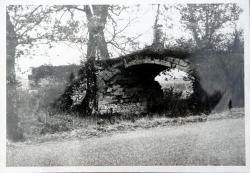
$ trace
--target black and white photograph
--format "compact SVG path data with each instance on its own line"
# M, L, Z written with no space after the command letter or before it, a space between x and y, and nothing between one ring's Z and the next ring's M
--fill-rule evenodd
M80 168L97 166L100 172L105 165L105 170L124 166L140 168L146 166L167 168L160 171L167 171L169 167L209 167L222 169L226 166L241 168L249 171L249 155L247 147L249 136L247 117L247 86L245 81L248 67L246 60L249 53L249 0L221 1L142 1L126 3L111 1L83 1L78 2L44 3L12 1L1 3L4 15L1 29L3 50L1 58L5 64L0 64L4 71L1 76L5 82L1 92L5 93L1 98L4 103L1 107L5 112L1 117L4 124L4 167L9 168L51 168Z

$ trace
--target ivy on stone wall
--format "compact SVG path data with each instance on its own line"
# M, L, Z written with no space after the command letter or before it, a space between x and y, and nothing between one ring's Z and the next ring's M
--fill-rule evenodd
M97 89L95 69L95 58L91 57L84 65L81 69L79 74L79 78L73 80L71 84L70 85L66 87L65 91L57 101L53 104L53 108L57 111L62 112L76 112L80 113L81 116L87 116L93 114L97 109L97 104L96 95Z
M87 94L84 101L86 102L86 110L87 115L90 115L96 112L97 110L98 105L97 98L96 93L97 95L97 84L95 65L95 57L91 57L86 63L86 67L87 85Z

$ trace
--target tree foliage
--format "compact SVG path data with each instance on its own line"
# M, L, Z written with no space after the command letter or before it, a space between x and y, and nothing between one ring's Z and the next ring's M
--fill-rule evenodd
M239 16L242 11L237 4L188 4L180 8L181 17L181 21L184 25L186 29L190 31L193 37L195 44L198 49L214 49L218 47L225 37L225 34L221 32L223 28L229 25L233 25L233 27L236 27L236 22L239 18Z

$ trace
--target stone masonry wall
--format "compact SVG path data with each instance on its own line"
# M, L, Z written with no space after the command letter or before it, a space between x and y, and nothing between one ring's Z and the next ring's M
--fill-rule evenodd
M144 111L145 110L145 106L136 98L136 94L140 93L141 88L126 88L126 86L127 85L129 85L129 81L131 81L130 79L125 77L126 76L121 75L121 71L113 78L107 81L104 80L107 79L106 73L107 74L112 73L107 70L101 75L98 75L98 87L99 89L97 93L98 105L98 110L100 113L104 113L108 112L112 108L113 112L124 113L139 113ZM119 84L121 80L125 81L126 84L126 85Z
M81 70L81 76L73 81L71 85L67 87L64 94L58 100L59 109L65 111L78 111L90 115L96 112L103 113L107 113L112 109L114 113L119 113L124 114L131 113L133 114L146 113L157 109L157 105L163 96L163 92L160 85L154 79L160 72L167 69L176 68L187 72L189 69L189 64L186 58L177 58L182 56L171 57L171 55L163 53L148 51L146 50L113 59L96 61L95 58L91 58L86 62L84 67Z
M158 60L157 58L145 57L142 59L138 58L128 61L124 61L118 65L114 65L105 69L103 66L96 66L97 85L98 89L97 93L98 111L101 113L107 113L111 109L115 112L123 114L128 113L139 113L146 112L148 105L147 94L152 93L151 97L156 97L160 93L155 93L158 88L157 88L159 84L154 81L154 77L153 79L147 83L155 83L151 90L149 88L146 92L144 85L148 85L146 84L135 83L136 79L130 76L125 70L127 68L133 66L144 64L153 64L160 65L171 68L177 68L187 71L188 69L188 63L183 60L167 57L163 60Z

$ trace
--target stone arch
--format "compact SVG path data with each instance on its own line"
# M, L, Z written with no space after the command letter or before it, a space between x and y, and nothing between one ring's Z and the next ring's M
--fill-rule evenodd
M188 60L168 56L160 57L156 54L151 56L128 56L121 59L115 63L110 63L111 65L105 68L100 68L100 63L97 68L98 87L99 89L97 96L98 100L98 112L105 112L111 108L114 112L125 113L130 112L138 113L152 109L153 110L156 105L150 103L155 103L163 96L163 92L158 82L153 79L162 71L167 69L176 68L182 71L189 72L189 64Z
M183 71L188 72L190 64L188 60L189 54L185 52L178 52L166 50L161 51L149 50L146 49L113 59L95 61L94 58L88 60L82 69L83 73L79 79L72 84L66 94L58 100L69 100L67 110L81 110L78 108L89 110L88 112L98 111L100 113L105 113L112 108L113 112L122 113L139 113L145 111L145 105L150 97L135 97L135 95L139 96L148 93L149 96L155 95L155 99L159 95L161 90L158 82L154 81L155 76L166 69L176 68ZM80 104L75 104L73 99L80 94L82 95ZM82 89L81 85L76 85L83 82L87 87ZM86 101L86 96L89 96L88 100L88 104L84 104ZM88 68L92 75L87 74ZM144 71L149 73L137 74ZM76 92L79 90L85 90L82 92ZM84 83L82 79L87 79ZM154 100L150 101L154 103Z

